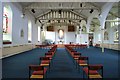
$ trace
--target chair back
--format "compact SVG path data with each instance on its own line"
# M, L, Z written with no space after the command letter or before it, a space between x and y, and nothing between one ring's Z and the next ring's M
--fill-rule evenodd
M35 65L30 65L29 68L29 70L35 71L42 70L45 68L43 66Z
M83 56L79 57L79 60L88 60L88 57L84 57Z
M103 69L103 65L99 65L101 64L97 65L89 65L88 68L90 70L99 70Z
M40 57L40 60L50 60L50 58L48 57Z

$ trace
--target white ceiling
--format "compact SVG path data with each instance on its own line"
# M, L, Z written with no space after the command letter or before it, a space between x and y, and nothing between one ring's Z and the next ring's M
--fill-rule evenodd
M81 2L19 2L23 8L23 9L27 10L35 16L36 18L41 15L46 13L47 12L51 10L72 10L74 12L87 19L90 15L91 15L90 10L93 9L93 11L98 11L99 13L99 11L106 2L82 2L82 6L81 7ZM118 14L118 3L115 3L113 7L110 12L108 17L112 17L110 16L116 17L120 17ZM95 19L93 19L93 23L90 25L94 26L92 28L96 25L99 25L99 21ZM35 13L32 13L31 9L34 9L35 11Z
M82 15L86 18L90 15L90 11L93 7L94 11L97 9L100 9L93 5L94 3L95 2L90 3L86 2L84 2L82 4L82 8L80 4L82 3L81 2L39 2L35 3L37 2L32 3L28 2L22 2L20 3L23 7L24 8L28 8L30 11L33 7L35 11L35 13L33 15L37 16L36 17L42 14L43 14L51 9L64 9L68 8L69 9L73 9L73 11L78 12L78 14ZM102 5L106 3L100 2L99 3L95 3L96 4L102 4Z

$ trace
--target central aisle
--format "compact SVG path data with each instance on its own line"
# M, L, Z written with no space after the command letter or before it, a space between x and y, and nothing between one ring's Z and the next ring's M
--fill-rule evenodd
M53 64L52 64L50 72L48 72L47 77L48 78L82 78L80 72L78 72L78 71L75 67L75 65L72 60L71 56L69 54L65 49L66 48L58 48L56 52L54 57L53 58Z

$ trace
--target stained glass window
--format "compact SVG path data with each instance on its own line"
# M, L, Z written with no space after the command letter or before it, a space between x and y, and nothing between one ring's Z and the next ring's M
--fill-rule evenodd
M9 42L12 42L12 10L10 6L9 5L5 5L3 8L3 27L2 25L3 29L2 33L3 31L3 44L5 44Z
M8 33L8 10L5 6L4 8L3 19L3 33Z

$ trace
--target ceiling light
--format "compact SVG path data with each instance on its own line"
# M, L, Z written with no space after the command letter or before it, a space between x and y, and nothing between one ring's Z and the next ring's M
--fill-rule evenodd
M58 23L60 23L60 20L58 20Z
M82 20L78 21L81 22L81 21Z
M71 22L70 19L69 22Z
M82 7L82 3L80 3L80 7Z
M34 13L35 13L35 10L34 9L30 10Z
M95 10L91 9L90 12L91 13Z
M50 23L50 20L47 21Z
M41 25L41 31L43 31L43 27Z
M23 19L25 16L24 12L21 16Z
M39 22L41 23L40 19Z
M61 10L59 10L59 14L61 14Z

